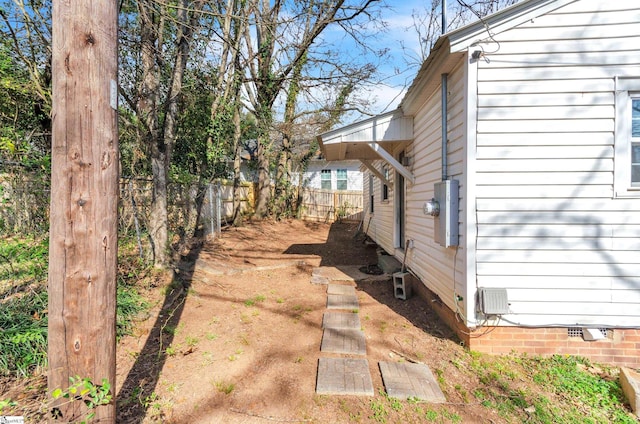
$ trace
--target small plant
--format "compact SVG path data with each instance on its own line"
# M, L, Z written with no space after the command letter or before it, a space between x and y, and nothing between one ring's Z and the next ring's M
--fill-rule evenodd
M230 382L220 381L216 382L215 381L215 386L218 391L225 394L225 395L229 395L235 388L235 384Z
M244 301L244 305L248 307L254 306L256 303L263 302L266 300L266 296L265 296L261 294L257 295L252 298L248 299Z
M12 399L0 399L0 416L2 413L4 408L12 408L18 405L17 404L16 402L11 400Z
M437 411L430 409L428 409L425 413L425 419L430 422L434 422L438 419L439 415Z
M175 347L172 345L170 346L169 346L165 349L165 353L166 355L171 357L176 355L177 351Z
M372 400L370 403L370 408L372 412L371 418L380 423L386 423L387 418L390 413L387 411L383 402L376 400Z
M398 412L402 410L403 406L400 400L396 398L389 398L389 402L391 407L394 411Z
M96 385L88 378L77 377L70 377L70 386L64 391L59 388L53 390L52 397L54 400L61 399L67 399L67 402L72 402L79 401L83 402L90 412L84 418L80 418L82 423L91 420L95 415L94 409L102 405L107 405L111 403L113 399L111 391L111 385L105 377L100 385ZM78 417L63 417L59 406L51 408L51 414L54 419L65 419L69 421L77 421Z
M207 333L205 336L206 339L210 341L212 341L216 340L219 336L217 334L213 333Z
M185 340L186 343L189 348L192 348L196 347L199 342L199 339L195 337L187 336Z

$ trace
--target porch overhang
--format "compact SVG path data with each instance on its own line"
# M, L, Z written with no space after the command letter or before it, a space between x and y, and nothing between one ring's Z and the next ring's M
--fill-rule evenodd
M399 151L413 140L413 117L403 115L402 110L398 109L390 112L383 114L340 128L321 134L317 138L324 156L326 160L360 160L367 168L372 169L371 160L382 160L386 162L413 184L415 179L412 173L394 158L394 154ZM373 173L380 177L380 173Z

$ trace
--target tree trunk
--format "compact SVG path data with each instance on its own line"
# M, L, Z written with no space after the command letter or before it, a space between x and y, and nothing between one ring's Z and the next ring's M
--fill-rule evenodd
M166 155L163 150L164 146L159 146L158 141L152 144L151 152L152 176L152 199L150 208L149 229L153 252L154 261L154 266L158 268L166 267L169 257L168 252L168 208L167 185L168 181Z
M258 180L258 184L256 196L255 216L258 218L264 218L268 216L269 212L269 203L271 199L271 185L269 169L270 163L265 147L269 144L268 133L261 132L258 138L257 149Z
M117 104L117 2L96 0L92 2L72 2L54 1L53 6L53 87L53 121L49 265L48 346L48 392L68 391L70 377L88 378L98 387L105 381L111 385L110 395L114 397L115 379L115 346L117 249L118 155ZM88 413L95 413L95 422L115 423L115 401L89 409L82 400L76 400L73 395L68 399L55 399L50 422L73 422L85 420Z
M242 222L242 216L240 192L241 174L241 157L242 147L240 142L241 134L241 122L239 109L236 106L234 113L233 121L234 125L233 144L234 148L233 181L233 216L232 221L234 226L239 226Z

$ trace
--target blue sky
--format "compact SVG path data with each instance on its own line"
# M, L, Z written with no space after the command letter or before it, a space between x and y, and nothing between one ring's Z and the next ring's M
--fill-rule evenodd
M428 6L430 10L430 0L408 0L400 1L388 0L389 8L385 9L383 18L387 25L387 30L379 34L376 40L368 40L366 44L375 49L389 49L387 60L377 62L378 78L382 81L374 85L363 87L363 94L372 102L367 111L370 114L379 114L396 108L404 94L416 75L420 64L420 54L419 37L413 26L412 12L419 11L424 15ZM347 55L354 55L355 48L353 42L340 38L335 45ZM353 113L346 117L343 123L346 124L367 117L359 114ZM372 54L365 59L375 60ZM328 38L332 38L329 33Z

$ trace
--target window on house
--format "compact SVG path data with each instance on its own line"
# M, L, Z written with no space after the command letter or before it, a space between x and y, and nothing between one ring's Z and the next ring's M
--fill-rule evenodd
M387 201L389 198L389 189L388 185L381 182L382 186L381 199L383 201ZM389 176L390 174L389 169L386 165L383 169L383 175L386 180L389 181Z
M331 178L331 170L327 169L323 169L321 172L321 189L331 190L332 189Z
M616 82L615 115L615 132L614 181L614 197L640 197L640 78L618 78Z
M634 187L640 187L640 96L636 97L638 98L632 97L631 102L631 178L631 185Z
M347 171L346 169L338 169L336 173L337 175L337 180L336 185L337 190L348 190L348 186Z
M373 175L369 175L369 210L370 214L374 214L374 191L373 186L374 180Z

